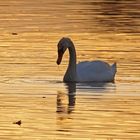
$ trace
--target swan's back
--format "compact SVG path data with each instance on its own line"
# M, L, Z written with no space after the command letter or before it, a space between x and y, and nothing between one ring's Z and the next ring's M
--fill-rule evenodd
M88 82L86 81L91 82L89 81L98 82L102 82L113 81L114 79L114 78L116 71L116 63L115 63L111 66L107 63L103 61L95 60L97 61L87 61L81 62L77 64L77 81L82 82Z

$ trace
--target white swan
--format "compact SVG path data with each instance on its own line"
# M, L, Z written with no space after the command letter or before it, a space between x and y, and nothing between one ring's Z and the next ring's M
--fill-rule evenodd
M111 67L108 63L101 61L98 60L94 61L87 61L81 62L77 64L76 63L76 53L74 45L70 38L63 38L59 41L58 46L58 55L57 64L59 65L61 62L63 55L67 48L68 48L70 57L69 60L69 64L66 72L63 79L64 82L113 82L114 80L115 75L117 67L115 62Z

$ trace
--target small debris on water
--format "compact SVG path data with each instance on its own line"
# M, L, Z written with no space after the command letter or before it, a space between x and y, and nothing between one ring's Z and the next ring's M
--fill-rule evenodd
M44 95L42 98L46 98Z
M22 121L21 123L21 120L20 120L16 122L13 122L13 124L21 125Z
M14 32L13 31L12 35L18 35L18 33Z

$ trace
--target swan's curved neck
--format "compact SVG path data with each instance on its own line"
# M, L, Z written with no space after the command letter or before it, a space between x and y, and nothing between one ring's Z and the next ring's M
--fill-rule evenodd
M69 53L69 57L70 55L69 60L69 64L66 72L63 80L65 81L63 82L76 82L76 53L75 48L73 44L73 42L69 48L68 46Z

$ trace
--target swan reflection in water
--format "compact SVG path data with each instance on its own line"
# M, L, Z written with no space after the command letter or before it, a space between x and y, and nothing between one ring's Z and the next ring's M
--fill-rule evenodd
M77 88L78 92L83 93L88 91L88 93L98 96L103 96L105 92L106 93L111 93L113 92L114 94L115 88L116 88L115 83L95 83L91 82L87 83L82 83L68 82L70 83L65 83L67 89L67 93L60 91L58 91L57 96L57 110L56 112L60 114L66 113L64 114L69 114L73 111L74 111L75 104L76 100L76 90Z
M72 83L73 82L69 83L65 83L67 87L68 93L63 92L59 91L58 90L57 97L57 111L55 112L60 113L62 114L63 113L70 114L74 109L75 103L76 97L75 99L76 95L76 83Z

